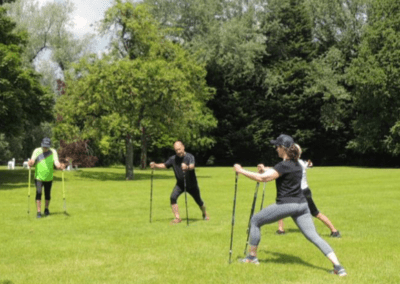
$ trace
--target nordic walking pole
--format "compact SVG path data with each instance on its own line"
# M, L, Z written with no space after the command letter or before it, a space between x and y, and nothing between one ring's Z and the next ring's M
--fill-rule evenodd
M64 209L64 213L67 213L66 208L66 204L65 193L65 189L64 174L64 169L62 172L62 187L63 193Z
M264 182L263 191L262 200L261 204L260 211L263 209L263 205L264 199L265 194L266 182Z
M28 214L30 214L30 198L31 182L31 169L29 166L29 170L28 185Z
M255 207L257 196L259 186L259 182L257 182L255 191L252 205L251 210L248 226L247 233L247 237L246 244L244 252L244 254L245 256L247 252L248 242L249 244L249 239L251 224L251 219L254 213Z
M152 223L152 203L153 187L153 174L154 170L152 168L151 175L151 183L150 198L150 223Z
M187 197L186 182L186 176L185 172L183 172L184 178L184 184L185 200L186 212L187 222L187 226L189 226L188 212Z
M237 192L238 178L238 174L236 171L235 178L235 186L234 195L233 206L232 219L231 236L230 244L229 259L229 265L231 262L232 251L233 237L234 230L235 216L236 200Z

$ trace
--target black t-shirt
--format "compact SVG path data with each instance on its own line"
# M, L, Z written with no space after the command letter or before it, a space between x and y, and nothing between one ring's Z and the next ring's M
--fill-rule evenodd
M274 168L280 175L280 177L276 179L276 183L277 193L276 202L277 204L290 203L300 203L307 202L302 192L301 187L302 173L302 169L301 165L297 162L292 160L285 160L287 161L282 161L275 165Z
M184 180L183 171L180 164L184 163L189 166L191 164L195 164L195 159L193 155L189 153L186 152L185 156L183 157L182 158L176 155L172 156L164 163L167 168L173 167L174 172L176 177L178 186L180 186L183 190L184 184ZM197 187L197 180L194 168L193 170L186 171L186 184L187 188L193 188Z

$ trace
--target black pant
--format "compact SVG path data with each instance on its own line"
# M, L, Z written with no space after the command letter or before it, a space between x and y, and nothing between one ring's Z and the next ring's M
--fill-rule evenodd
M44 187L45 196L45 200L50 200L51 198L51 193L52 181L42 181L35 179L36 191L36 200L41 200L42 192L42 187Z
M312 194L310 189L308 188L307 188L303 190L303 193L306 198L308 205L309 208L312 215L313 216L315 217L320 213L315 204L312 198Z
M203 206L204 203L202 199L201 200L200 191L198 185L194 186L196 187L191 187L187 188L187 193L188 193L193 197L195 201L200 207ZM183 186L178 186L180 185L176 184L171 194L170 199L171 205L173 205L177 203L177 200L180 195L184 192Z

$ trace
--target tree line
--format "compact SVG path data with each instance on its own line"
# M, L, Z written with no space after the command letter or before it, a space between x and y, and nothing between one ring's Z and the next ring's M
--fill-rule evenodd
M235 162L251 165L261 162L269 164L274 162L275 156L268 141L283 133L291 135L303 148L304 156L322 165L395 166L400 147L399 126L399 81L400 55L399 50L400 2L385 0L322 0L246 0L170 0L166 1L144 0L140 3L118 0L105 14L98 28L99 33L112 36L109 52L100 57L86 51L91 35L79 42L66 32L66 37L56 36L44 43L25 27L14 23L1 5L1 31L14 36L20 33L20 39L13 41L0 39L0 51L6 48L19 63L0 65L10 69L0 72L1 82L13 82L9 70L28 70L30 59L41 47L54 49L53 60L62 71L63 76L56 81L54 75L41 76L31 68L29 77L36 86L25 84L21 91L20 85L0 83L1 95L4 106L1 111L0 149L3 157L12 141L27 140L26 133L36 134L48 131L57 140L70 142L86 140L102 165L123 161L127 170L127 178L133 179L133 164L144 167L149 159L163 159L170 155L172 142L180 138L196 156L199 164L230 165ZM35 113L36 120L28 120L29 106L25 111L26 96L47 101L48 107ZM7 103L25 113L18 120L7 122L8 114ZM18 24L17 2L7 10ZM0 53L0 62L6 62L10 56ZM63 48L76 51L73 55L62 52ZM57 27L62 31L66 18ZM19 142L22 149L28 142Z

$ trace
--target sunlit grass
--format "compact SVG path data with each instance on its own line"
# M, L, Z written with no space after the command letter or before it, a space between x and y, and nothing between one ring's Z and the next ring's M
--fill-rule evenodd
M259 252L260 266L238 264L237 259L243 256L247 226L255 185L252 181L239 176L233 248L233 263L228 265L234 186L234 174L232 168L200 168L196 169L203 199L207 206L211 218L208 222L201 220L201 212L192 198L188 197L190 224L188 228L185 222L173 226L169 224L173 217L169 204L169 196L175 183L173 171L155 171L153 193L153 222L149 223L150 193L150 170L145 171L135 170L136 181L125 181L123 167L85 169L75 172L65 172L66 203L68 215L64 214L61 181L61 172L55 172L49 218L36 219L33 187L30 199L30 215L27 214L28 204L28 171L20 169L11 172L0 166L0 283L340 283L400 283L399 268L400 247L399 242L400 229L397 222L400 194L400 169L372 169L341 167L315 168L309 171L308 179L316 203L321 212L328 216L344 237L340 239L329 239L329 231L320 221L313 219L320 235L331 244L349 275L344 280L328 273L332 266L319 250L305 239L291 220L285 220L287 234L283 236L275 235L277 224L263 226ZM265 206L274 201L276 191L274 182L266 186ZM179 202L182 219L186 217L184 197L180 196ZM260 185L256 210L260 208L262 189Z

